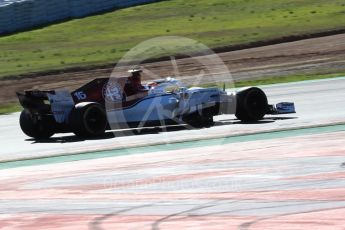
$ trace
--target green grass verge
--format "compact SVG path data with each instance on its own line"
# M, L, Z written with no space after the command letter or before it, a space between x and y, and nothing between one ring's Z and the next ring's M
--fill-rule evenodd
M157 3L139 6L90 17L70 21L27 32L20 33L13 35L0 37L0 76L9 76L27 73L104 64L116 62L130 49L137 44L150 38L169 35L182 36L194 39L212 48L243 44L294 35L307 34L344 28L345 14L345 5L344 0L223 0L171 0ZM155 55L161 55L159 51Z
M0 104L0 115L7 114L8 114L19 111L21 110L21 106L17 103L13 102L13 103Z
M311 80L315 80L331 78L341 77L345 76L345 72L339 72L341 73L323 74L303 75L296 75L280 76L266 77L258 79L251 80L239 81L235 83L236 88L238 88L248 86L268 85L273 84L286 83L302 81Z
M342 73L329 74L325 74L303 75L292 75L288 76L270 77L266 77L254 80L240 81L235 83L235 88L239 88L247 86L252 86L265 85L283 83L295 82L307 80L314 80L332 78L341 77L345 76L345 72L340 72ZM0 104L0 115L5 114L7 114L20 111L22 108L19 104L14 102L15 103ZM206 84L208 85L201 85L204 87L211 87L216 85L210 84ZM234 84L229 84L231 85L226 85L227 88L232 88ZM219 83L216 86L220 87Z

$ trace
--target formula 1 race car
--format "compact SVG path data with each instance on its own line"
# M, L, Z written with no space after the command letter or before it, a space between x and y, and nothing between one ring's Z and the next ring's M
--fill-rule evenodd
M137 127L183 123L196 127L211 126L213 122L213 117L222 114L234 114L240 120L244 122L254 122L263 119L266 114L278 114L295 113L294 103L286 102L275 105L269 105L265 93L257 87L248 87L235 92L228 92L223 89L216 88L186 87L178 80L171 78L158 80L134 90L129 86L130 78L99 78L92 81L72 92L61 90L41 91L35 90L17 94L21 104L24 109L20 116L20 125L23 132L28 136L38 139L48 138L57 133L72 132L78 136L86 138L94 137L103 135L106 130L127 127Z

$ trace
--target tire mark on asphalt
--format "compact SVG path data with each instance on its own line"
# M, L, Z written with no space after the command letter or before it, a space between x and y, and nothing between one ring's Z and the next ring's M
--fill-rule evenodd
M151 203L153 204L149 204L137 206L125 209L120 210L116 212L110 213L96 218L90 222L89 222L88 226L90 230L100 230L104 229L101 227L102 222L103 222L108 219L119 215L120 214L127 213L125 212L131 211L142 208L151 207L156 203Z
M253 221L247 222L240 225L238 229L241 230L249 230L250 227L253 226L253 225L266 220L269 220L280 217L293 216L291 215L305 214L317 212L324 211L340 210L345 208L345 206L341 206L343 207L332 208L318 209L309 211L299 212L290 213L286 214L278 215L267 217L257 219Z

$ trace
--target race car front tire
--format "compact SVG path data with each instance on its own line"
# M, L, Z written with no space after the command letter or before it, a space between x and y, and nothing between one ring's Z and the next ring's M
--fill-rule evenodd
M86 102L82 103L78 103L75 107L71 112L69 119L69 124L74 134L80 137L92 138L104 135L107 125L107 119L106 114L104 108L100 104L92 102Z
M41 117L40 119L36 119L31 115L29 111L23 110L20 115L20 126L24 134L25 134L30 137L37 139L47 139L54 135L54 122L53 118L47 117Z
M268 111L268 102L266 94L260 89L256 87L252 87L245 90L238 92L236 96L237 97L236 112L235 114L237 118L243 122L255 122L261 120L265 116Z

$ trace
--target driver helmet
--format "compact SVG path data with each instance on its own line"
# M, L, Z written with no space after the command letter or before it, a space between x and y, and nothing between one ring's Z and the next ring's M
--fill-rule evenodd
M132 76L131 77L135 79L140 79L141 73L143 72L142 70L138 68L136 68L128 70L129 74L130 72Z

